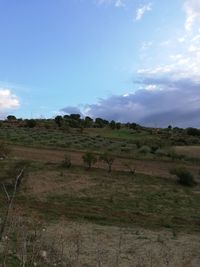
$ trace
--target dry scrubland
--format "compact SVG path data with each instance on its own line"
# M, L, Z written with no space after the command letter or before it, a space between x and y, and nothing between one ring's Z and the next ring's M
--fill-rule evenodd
M74 132L70 133L42 131L41 135L35 130L31 133L30 129L3 129L0 134L2 139L9 143L10 151L9 157L0 162L1 171L0 176L1 183L7 183L11 176L15 176L16 163L26 166L22 182L16 193L7 224L0 243L0 266L82 266L86 267L101 266L142 266L166 266L181 267L200 266L200 219L199 150L199 146L163 147L153 154L146 146L150 147L152 136L148 132L134 133L122 130L118 131L92 129L86 131L82 134ZM89 170L85 168L82 157L89 148L98 157L104 150L109 148L115 159L112 168L112 172L108 173L105 162L99 161ZM180 165L186 167L194 176L196 183L193 187L182 186L178 183L175 175L170 174L170 169ZM4 217L8 201L3 190L1 190L0 197L1 204L0 209L1 224ZM67 168L63 163L66 153L71 159L71 167ZM138 140L142 143L143 149L137 145ZM8 188L8 193L12 195L12 190ZM188 158L180 156L185 153ZM155 140L161 138L155 135ZM145 137L149 143L145 144Z

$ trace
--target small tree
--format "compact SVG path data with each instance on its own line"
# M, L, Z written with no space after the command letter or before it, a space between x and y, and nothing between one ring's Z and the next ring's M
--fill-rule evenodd
M196 128L190 127L186 129L187 134L193 136L200 136L200 130Z
M116 158L112 155L106 152L105 153L101 155L99 159L104 162L108 165L108 172L111 172L112 168L112 165L115 159Z
M124 165L128 170L131 175L134 176L136 171L136 168L134 167L132 162L130 161L126 162L125 161Z
M13 115L8 115L7 118L8 121L16 120L16 117Z
M86 116L83 122L83 124L85 128L89 128L92 127L93 123L93 119L88 116Z
M143 145L145 146L140 147L139 152L142 154L147 154L151 152L151 148L149 146Z
M63 117L59 115L57 116L56 116L54 120L55 120L55 123L59 126L57 127L61 127L63 122Z
M129 128L135 130L136 129L138 125L135 123L131 123L127 126L129 126Z
M97 159L94 153L90 152L86 152L82 157L84 163L87 167L86 166L87 170L90 170L93 164L94 165L97 161Z
M112 120L109 125L112 130L114 130L116 127L116 122L113 120Z
M177 167L172 169L171 168L170 173L177 176L178 180L178 182L182 185L187 186L191 186L195 185L195 183L194 178L192 173L185 168L183 167Z

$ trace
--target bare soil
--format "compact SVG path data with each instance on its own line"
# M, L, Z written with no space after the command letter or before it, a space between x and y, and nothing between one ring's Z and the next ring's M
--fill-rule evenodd
M23 159L39 161L53 163L61 163L64 159L65 154L69 154L71 158L72 164L79 165L83 166L83 161L82 159L83 153L79 152L69 152L66 150L41 149L37 148L33 148L21 146L12 146L12 156L17 157L15 158ZM132 167L135 168L137 173L141 173L149 175L164 177L170 177L169 170L177 165L177 163L173 161L169 162L154 160L140 160L132 159L131 162ZM115 161L114 161L112 169L119 171L128 171L127 167L125 167L125 163L130 162L130 160L122 159L117 157ZM195 176L198 176L199 168L196 166L188 165L187 163L187 168L192 171ZM107 165L102 162L98 162L94 167L98 168L107 169Z

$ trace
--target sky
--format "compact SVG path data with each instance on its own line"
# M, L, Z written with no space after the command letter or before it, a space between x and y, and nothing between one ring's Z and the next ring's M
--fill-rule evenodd
M99 117L124 122L136 122L146 126L165 127L169 125L183 127L200 127L200 0L55 0L36 0L32 1L22 0L0 0L0 118L12 114L19 118L52 118L59 114L74 113L80 113L84 116Z

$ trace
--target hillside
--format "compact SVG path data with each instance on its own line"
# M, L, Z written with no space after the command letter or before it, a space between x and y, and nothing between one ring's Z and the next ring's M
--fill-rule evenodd
M121 125L120 129L113 129L108 126L101 128L82 128L81 133L79 128L44 127L44 120L32 128L21 126L4 121L0 129L1 149L1 154L6 153L0 162L1 168L0 180L2 187L0 195L1 205L1 229L8 210L9 212L5 227L1 235L0 248L2 266L51 266L199 266L200 208L199 162L200 156L198 144L191 146L192 138L198 143L199 136L191 137L185 129L158 129L142 128L130 129L125 125ZM195 181L193 187L181 184L177 176L173 174L172 170L177 168L188 171ZM18 176L23 169L23 176L20 186L15 190L10 181ZM87 162L82 159L87 153L97 161L88 168ZM110 173L108 163L100 158L105 155L113 160ZM9 201L13 195L13 200L9 208ZM185 140L183 144L179 145L180 140Z

